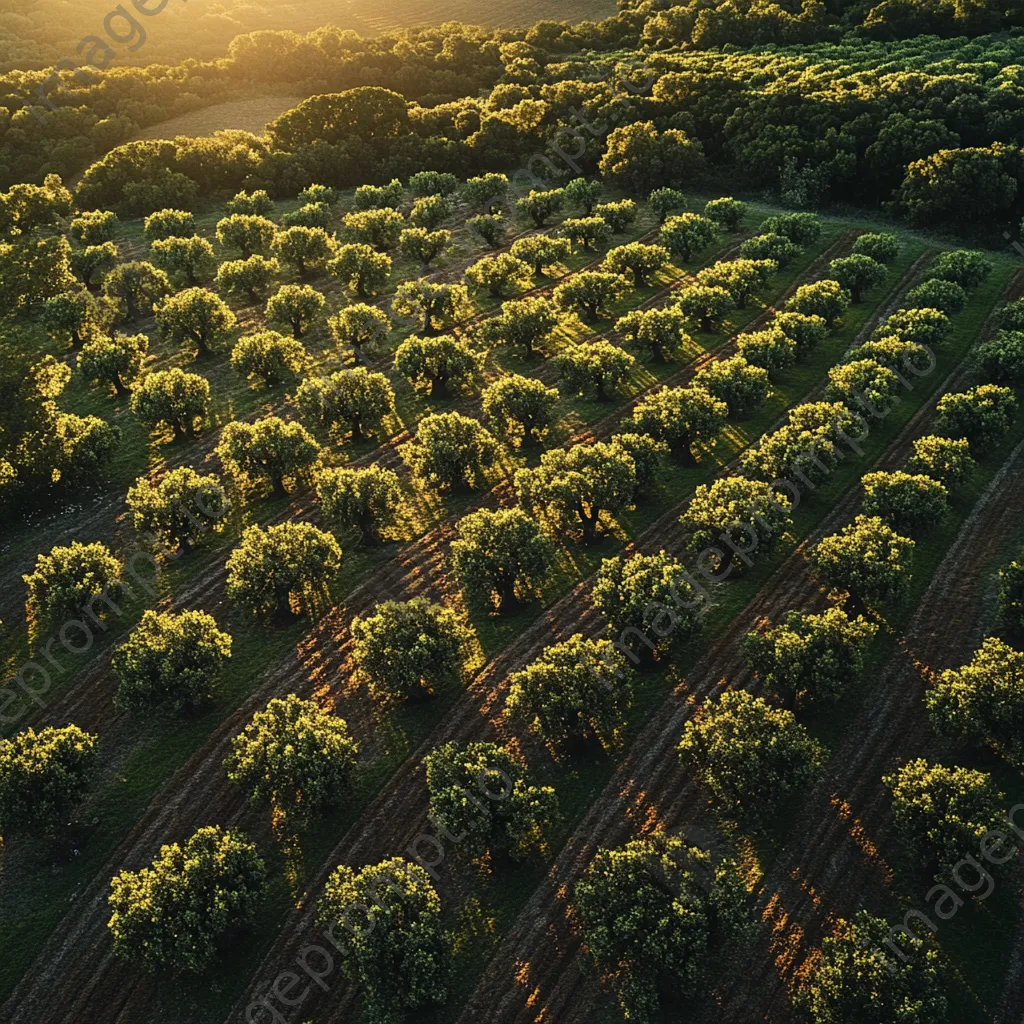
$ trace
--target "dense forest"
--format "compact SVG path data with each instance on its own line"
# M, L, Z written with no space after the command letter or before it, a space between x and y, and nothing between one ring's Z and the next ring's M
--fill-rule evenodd
M860 3L620 0L617 14L504 28L457 23L357 33L308 6L224 1L201 9L135 0L110 67L53 66L103 25L105 6L20 0L0 21L0 609L0 1016L11 1024L407 1024L668 1024L999 1024L1024 1015L1024 929L1018 837L1024 838L1024 244L1024 8L924 0ZM229 106L277 97L259 132L216 127ZM172 118L201 110L210 132L140 140Z

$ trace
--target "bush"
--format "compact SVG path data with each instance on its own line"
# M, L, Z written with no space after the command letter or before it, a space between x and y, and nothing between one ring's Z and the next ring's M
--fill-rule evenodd
M22 577L28 588L28 606L38 616L48 616L53 622L75 618L84 611L92 618L96 618L95 605L98 601L119 613L115 600L123 589L121 562L100 542L85 544L74 540L69 546L54 546L48 555L37 555L34 572Z
M832 260L830 266L832 277L851 294L852 302L859 303L862 299L864 293L884 282L887 272L883 264L863 254L856 254Z
M722 228L729 231L737 231L746 212L746 203L730 197L723 197L708 201L704 209L704 216L713 221Z
M898 397L899 379L893 371L871 359L865 359L844 363L830 369L828 373L829 382L825 390L826 398L831 401L841 401L853 410L866 403L871 410L887 410Z
M769 329L778 329L786 336L792 339L796 345L797 360L804 359L820 344L826 340L828 333L828 325L822 317L793 312L777 313L769 323Z
M935 347L940 345L952 327L949 318L939 309L925 307L923 308L901 309L886 318L872 335L872 340L895 336L904 341Z
M1024 384L1024 332L1016 331L1000 331L996 338L979 346L976 352L976 359L981 372L988 381L995 384L1017 386Z
M771 375L777 375L779 371L795 364L797 357L797 346L795 341L776 328L770 327L765 330L742 334L736 339L737 353L752 365L763 368Z
M185 611L175 614L147 610L127 641L115 649L111 664L119 685L114 700L116 709L141 716L157 712L178 713L196 708L210 699L224 662L231 654L231 637L217 629L216 620L202 611Z
M605 746L618 742L619 732L625 724L624 715L630 704L631 682L624 657L610 641L586 639L579 633L567 640L547 647L534 662L509 676L505 715L522 720L546 741L553 744L578 743L596 740Z
M695 374L694 384L727 405L730 417L747 417L764 404L770 393L769 375L767 370L759 366L751 365L743 355L738 355L725 359L714 360Z
M326 595L329 583L340 568L341 551L333 535L304 522L288 522L263 528L256 526L246 527L239 544L227 559L227 595L256 615L282 614L291 611L293 606L312 610Z
M170 209L165 209L153 213L145 218L143 228L144 237L149 243L174 237L187 238L196 235L196 225L194 215L189 211ZM98 241L110 240L103 238Z
M693 340L685 330L687 318L681 310L670 307L631 311L615 323L616 330L628 344L649 354L658 362L667 362L682 355L685 350L693 345Z
M675 188L663 187L651 192L648 199L648 204L652 212L657 216L659 224L664 223L669 213L685 205L685 196ZM705 208L705 216L712 220L718 220Z
M225 831L218 827L202 827L181 847L177 843L163 846L151 867L135 871L123 871L112 879L109 904L113 912L108 924L117 957L152 971L161 968L199 973L214 959L219 941L231 927L250 922L266 893L266 868L255 847L242 833Z
M268 802L274 815L275 829L282 821L308 824L316 814L339 803L342 796L349 792L351 776L359 747L349 734L347 723L314 702L290 694L283 698L272 699L232 741L232 749L225 762L228 778L248 791L251 799Z
M836 328L842 315L851 303L851 294L836 281L827 279L799 286L787 302L785 307L788 312L801 313L805 315L821 317L832 330Z
M717 233L717 224L711 219L692 213L685 213L670 218L662 225L659 240L677 262L684 262L689 260L713 241Z
M755 260L773 260L781 267L785 267L795 259L801 252L801 248L784 235L766 234L751 237L742 243L739 250L741 256L746 259Z
M393 178L388 185L378 186L369 184L360 186L355 190L355 205L357 210L366 211L387 208L397 209L402 201L403 192L401 180Z
M95 772L97 760L96 737L71 724L61 728L46 727L37 732L31 728L18 732L10 739L0 739L0 835L7 839L18 832L38 830L51 836L65 824L84 794Z
M618 234L624 233L637 217L638 211L636 203L630 199L624 199L619 201L600 203L594 210L595 214L607 223L613 233Z
M411 698L432 695L438 690L465 680L472 666L475 633L451 610L418 597L405 602L388 601L377 605L370 616L353 618L351 629L353 644L352 656L360 681L366 685L374 698L387 705Z
M820 219L813 213L790 213L769 217L762 222L759 229L761 233L776 233L789 238L798 245L805 246L813 243L820 237L821 229Z
M119 227L119 221L116 213L112 211L100 211L86 211L80 214L71 221L69 228L70 237L86 246L97 246L113 240L117 235Z
M265 190L256 190L250 193L243 191L236 194L226 205L226 209L229 215L242 214L268 218L274 213L274 204ZM307 192L302 192L298 198L302 199ZM310 186L314 188L318 186Z

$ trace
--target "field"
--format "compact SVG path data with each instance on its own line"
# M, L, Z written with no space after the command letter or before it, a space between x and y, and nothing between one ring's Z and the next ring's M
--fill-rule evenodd
M430 827L423 757L444 742L502 742L517 750L538 783L555 787L562 815L539 853L519 863L447 850L434 879L453 944L453 978L445 1003L417 1014L429 1021L614 1021L622 1016L586 961L570 910L572 888L596 852L659 828L726 851L740 863L756 931L746 944L713 962L709 987L688 1009L694 1020L791 1020L788 988L804 975L835 921L865 907L886 917L921 905L928 879L900 850L881 777L914 755L991 770L1011 802L1024 798L1020 774L992 751L957 751L929 728L920 697L933 672L963 664L996 623L993 575L1023 543L1024 424L1018 420L985 454L942 518L917 534L911 585L902 602L870 602L867 612L880 626L859 681L834 705L799 713L801 721L828 753L815 780L760 829L717 810L675 754L684 723L700 703L728 688L767 692L741 655L741 640L762 615L777 621L789 610L820 611L831 602L808 557L815 542L848 524L860 509L864 473L903 468L917 438L934 432L938 399L978 382L972 349L994 333L993 309L1024 292L1024 279L1014 254L987 252L992 269L955 314L932 371L907 384L890 410L820 484L802 494L783 539L737 578L706 581L709 600L699 633L635 676L633 700L616 742L565 752L502 716L509 676L573 633L598 638L608 627L591 594L602 559L663 551L693 569L693 552L680 522L698 487L738 473L740 455L781 426L792 408L824 397L829 372L896 310L946 247L925 236L862 219L821 217L820 233L714 330L691 329L680 355L667 363L638 357L607 399L574 393L558 380L557 357L572 345L604 339L622 347L615 320L633 309L664 309L715 262L732 259L775 208L749 201L738 226L619 298L595 321L568 314L531 361L480 332L501 302L481 289L469 316L450 328L480 352L471 382L449 397L431 395L394 369L393 351L417 326L398 317L386 344L365 354L394 390L397 408L382 437L352 442L318 430L325 464L393 469L402 483L403 510L379 546L362 545L356 532L331 522L307 481L276 497L260 481L228 481L232 507L222 526L183 558L162 557L152 595L108 619L87 656L71 658L17 727L75 724L102 737L99 775L62 842L16 836L5 843L0 910L0 991L6 1021L239 1022L309 944L324 941L313 915L329 874L341 863L359 866L408 852ZM894 231L900 246L881 283L845 311L823 342L794 364L773 371L769 399L698 446L695 463L663 458L650 493L603 516L603 531L591 545L554 531L558 563L537 597L500 614L464 594L449 569L459 519L475 510L515 507L515 470L538 466L543 450L607 440L627 429L633 411L660 388L688 386L701 370L736 353L739 337L767 326L800 285L829 277L831 261L848 255L859 234ZM156 480L174 466L220 471L214 447L225 424L274 413L295 420L298 379L352 366L351 352L334 344L322 315L305 335L303 373L257 387L230 367L227 343L205 359L163 337L149 318L131 326L151 337L147 371L179 366L210 381L210 407L195 438L148 430L121 399L75 374L60 403L119 425L123 435L104 486L13 532L4 551L0 615L6 627L1 654L11 670L41 656L45 624L26 622L24 584L37 554L72 539L103 542L125 558L144 545L125 507L126 490L141 476ZM107 925L110 878L150 863L160 848L210 824L242 829L255 840L270 869L270 891L254 926L234 933L196 985L140 971L113 956ZM361 750L351 793L305 831L285 834L272 827L266 803L249 802L222 767L233 738L268 700L293 692L343 717ZM162 718L115 712L111 651L128 636L147 605L162 610L203 609L233 636L233 652L210 702L188 716ZM467 685L441 687L433 697L382 711L354 673L352 623L383 601L427 597L456 611L476 637ZM482 418L480 390L512 372L562 388L542 447L502 439L498 456L471 490L439 490L409 468L405 450L426 415L453 412ZM227 596L225 560L248 525L303 521L336 532L344 557L326 600L308 617L267 624ZM1004 954L1024 944L1008 889L968 906L936 936L949 972L953 1020L968 1024L1019 1017L1018 961ZM593 250L581 248L531 280L526 296L545 297L628 241L657 242L658 221L643 204L633 224ZM460 202L444 222L452 241L425 276L452 284L488 251L464 223L469 210ZM301 1020L362 1020L359 989L336 975L306 995ZM122 261L148 258L141 222L122 222L116 239ZM74 357L33 319L22 319L19 336L73 366ZM309 279L333 311L356 301L337 278L316 271ZM398 253L376 306L389 308L399 284L424 272ZM227 295L242 334L267 327L262 305ZM201 214L196 227L223 260L238 256L215 240L219 209ZM254 125L272 100L254 100L229 115ZM174 134L200 132L212 111L177 121ZM349 191L331 213L333 232L354 200ZM505 244L539 229L520 217ZM710 197L690 195L685 207L699 214ZM287 268L274 285L301 280ZM299 204L279 202L276 220ZM540 229L554 233L564 213Z

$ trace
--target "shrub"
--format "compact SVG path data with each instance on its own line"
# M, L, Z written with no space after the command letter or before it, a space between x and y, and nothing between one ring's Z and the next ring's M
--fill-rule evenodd
M862 300L864 292L876 287L884 281L887 273L884 265L865 255L855 254L849 256L831 260L830 269L833 278L850 293L854 303L858 303Z
M729 416L746 417L765 403L770 393L769 375L767 370L759 366L751 365L743 355L738 355L725 359L714 360L695 374L694 384L728 406Z
M713 221L722 228L729 231L737 231L746 212L746 204L731 197L723 197L709 200L705 206L704 216Z
M979 286L993 269L993 264L981 252L972 250L958 250L942 253L935 259L930 268L933 278L955 283L965 290L970 290Z
M851 301L850 293L835 280L822 280L799 286L786 304L786 310L812 316L818 316L825 320L830 329L835 329Z
M765 330L742 334L736 340L737 352L751 365L762 368L772 375L795 364L797 357L797 346L795 341L776 328L770 327Z
M633 311L616 321L615 328L627 343L650 354L657 361L666 362L679 357L685 349L693 345L693 341L685 329L687 318L680 309L668 307Z
M742 243L739 250L741 256L746 259L757 260L773 260L781 267L785 267L795 259L801 252L801 248L784 235L770 234L764 234L751 237Z

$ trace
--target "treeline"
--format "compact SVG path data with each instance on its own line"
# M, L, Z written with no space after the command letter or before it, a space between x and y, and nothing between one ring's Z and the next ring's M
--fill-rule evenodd
M746 186L778 190L789 205L813 206L839 200L902 214L917 224L994 235L1021 215L1023 105L1021 101L1024 42L990 37L971 41L915 40L893 45L864 41L743 54L650 53L634 66L571 58L541 66L525 41L498 47L500 79L485 99L470 96L425 107L394 92L372 87L314 96L270 125L266 137L224 131L213 138L142 142L118 148L87 170L77 194L85 208L112 208L133 217L167 206L189 206L210 193L263 189L275 196L294 195L312 180L341 188L368 181L384 182L428 168L466 177L483 172L528 167L519 183L523 190L598 171L627 191L644 194L660 184L693 185L708 166L715 177L741 171ZM683 138L688 145L686 162L667 155ZM550 150L553 139L572 164ZM607 134L607 127L627 119L631 122Z

